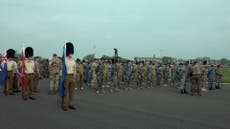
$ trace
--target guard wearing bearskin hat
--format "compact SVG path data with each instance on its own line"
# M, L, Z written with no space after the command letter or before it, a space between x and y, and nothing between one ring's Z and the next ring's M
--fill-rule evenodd
M8 49L7 52L7 59L8 57L7 64L7 79L6 83L7 83L4 88L5 95L7 95L9 91L9 95L14 95L13 92L13 83L14 73L19 73L17 69L18 68L17 63L13 60L15 56L15 50L11 49ZM9 90L7 93L7 89Z
M25 65L25 90L23 92L23 99L25 100L29 99L34 100L36 99L32 96L33 90L33 85L35 68L35 64L33 60L33 58L34 52L32 47L27 47L25 50L25 58L26 56Z
M76 76L76 63L74 59L73 58L74 51L74 47L72 43L68 42L67 44L66 42L66 57L67 55L66 62L66 79L65 77L66 95L64 97L64 101L62 107L63 110L66 111L68 106L69 109L76 110L76 108L74 106L74 92Z

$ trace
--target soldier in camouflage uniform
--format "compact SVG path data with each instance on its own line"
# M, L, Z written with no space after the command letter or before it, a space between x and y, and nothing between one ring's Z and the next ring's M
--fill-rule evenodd
M40 68L39 70L40 66L39 68L40 62L40 57L35 57L35 62L34 60L35 66L34 80L33 92L38 92L38 84L41 77L40 72Z
M173 64L171 68L171 86L174 86L176 81L176 66L177 68L176 64Z
M216 82L215 87L217 89L221 89L221 79L223 75L220 69L221 67L221 65L217 65L217 69L215 71Z
M206 88L206 83L208 79L207 78L208 70L207 61L204 61L203 63L203 67L201 69L201 87L202 91L206 91L205 86Z
M152 70L152 87L156 86L156 68L155 63L153 63L151 64Z
M88 62L84 60L83 61L83 75L84 83L87 84L88 76Z
M91 62L88 62L87 69L87 84L88 86L91 85L92 77L92 67L93 61L89 61Z
M152 83L153 85L153 74L152 69L153 71L152 67L152 63L151 61L148 65L147 63L147 88L149 88L153 86Z
M130 61L128 61L128 62L124 64L124 69L123 67L124 71L123 69L124 75L124 79L125 89L126 91L131 90L131 89L130 85L133 72L133 67Z
M109 88L109 77L108 79L109 71L109 66L108 61L104 61L103 64L104 68L103 73L104 80L103 78L104 82L104 85L103 83L104 87L105 87Z
M187 94L186 86L188 71L188 64L186 63L183 64L185 65L181 65L181 77L180 86L180 90L181 94Z
M80 59L77 59L76 64L77 62L76 67L76 89L75 87L76 91L78 89L84 90L83 83L83 75L84 69L83 64L82 64Z
M98 88L97 87L97 75L96 70L98 65L96 60L95 59L92 63L92 67L91 65L92 70L92 74L91 87L94 89Z
M158 66L156 68L156 86L161 86L162 70L162 68L160 63L158 63Z
M142 73L143 71L142 75L143 73L142 77L143 75L142 84L146 86L144 87L147 87L147 75L148 77L147 70L148 68L146 63L143 61L142 62Z
M183 64L181 63L177 66L175 76L176 83L176 86L179 87L181 83L182 75L182 68Z
M169 65L167 64L165 64L163 68L163 76L164 86L168 86L169 72Z
M136 62L133 67L134 67L133 75L133 79L136 87L138 88L138 72L139 62Z
M110 92L114 92L115 87L114 80L114 60L112 61L110 61L108 71L109 84L110 88Z
M50 75L50 86L49 93L50 95L55 94L57 93L59 80L60 76L60 75L62 64L61 60L58 58L56 54L53 54L53 58L51 59L49 63Z
M140 62L137 67L138 75L138 79L137 84L138 88L143 89L143 83L144 73L143 64L144 63Z
M104 91L102 86L103 86L104 72L104 66L101 59L100 61L99 59L98 64L98 65L96 69L97 81L97 91L96 92L97 94L102 93L104 94L106 92Z
M120 63L118 62L116 62L114 66L114 83L115 91L119 92L121 87L120 87L122 79L122 67Z

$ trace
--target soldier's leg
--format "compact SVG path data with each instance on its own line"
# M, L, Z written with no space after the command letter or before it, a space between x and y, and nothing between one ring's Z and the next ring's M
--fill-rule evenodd
M16 74L14 74L13 77L13 92L17 92L18 90L18 79Z
M84 90L83 83L83 74L81 74L80 77L80 86L81 90Z
M50 83L49 94L52 94L54 90L54 89L55 85L54 87L55 83L55 75L54 74L50 74Z
M197 79L198 92L198 95L201 96L201 91L202 93L201 88L201 80L199 76Z
M80 74L78 72L76 75L76 84L75 89L77 89L75 90L80 89Z
M185 78L182 78L180 86L180 90L181 94L184 94L185 86Z
M68 102L70 87L69 89L70 83L70 79L68 75L67 75L65 79L65 84L66 88L65 86L66 90L66 93L63 100L63 106L62 104L63 107L61 108L66 109L68 106Z
M69 88L68 86L69 92L69 106L74 107L74 95L75 81L74 76L71 75L69 78Z
M28 99L29 87L29 75L27 75L29 74L25 75L25 88L23 92L23 96L24 100Z
M60 77L59 74L55 74L54 79L54 88L53 86L54 93L55 95L58 91L59 81Z
M9 72L7 73L8 79L9 84L8 82L8 84L9 94L12 95L13 95L13 72Z
M29 77L29 95L30 99L33 99L32 95L33 91L34 81L33 83L34 79L34 75L32 73Z
M37 92L38 89L39 77L38 73L35 73L33 83L34 83L33 90L35 92Z
M6 96L8 95L10 84L10 75L8 71L6 78L6 82L4 86L4 92Z
M218 78L217 77L215 87L216 89L220 89L221 88L220 84L221 80L222 79Z
M193 77L192 81L191 90L191 95L193 96L195 91L195 87L196 81L194 77Z

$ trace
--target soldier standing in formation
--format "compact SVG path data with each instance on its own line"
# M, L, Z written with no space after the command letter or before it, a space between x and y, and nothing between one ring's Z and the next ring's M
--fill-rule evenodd
M202 81L201 87L202 91L206 91L205 87L206 85L206 83L208 79L207 78L208 74L208 70L207 61L204 61L203 64L203 66L201 70L201 83Z
M33 92L37 93L38 91L38 87L39 81L41 77L39 67L40 58L39 57L35 57L35 62L34 60L35 64L35 67L34 80Z
M7 49L7 59L8 57L7 66L7 78L6 83L4 89L5 96L6 94L7 96L9 91L9 95L14 95L13 90L14 73L19 73L17 69L18 69L17 64L13 59L15 55L15 51L13 49L9 49L8 51Z
M194 65L192 68L192 83L191 92L191 96L193 96L195 91L195 84L197 87L197 91L199 96L201 96L201 69L200 65L198 61L196 61L195 60Z
M186 86L187 84L186 85L187 80L188 70L188 66L187 62L183 64L181 70L182 73L181 74L180 88L181 94L187 94Z
M221 67L221 65L217 65L217 69L215 70L216 82L215 88L218 89L222 88L221 87L220 82L221 84L221 79L223 75L220 69Z
M99 59L98 64L98 65L96 69L97 83L96 93L99 94L100 93L105 94L105 90L104 92L102 85L103 87L104 73L104 67L101 59L100 61Z
M107 60L106 59L103 63L104 68L103 73L103 75L104 79L103 77L104 82L103 87L105 87L109 88L109 76L108 78L109 72L109 65Z
M74 105L74 91L76 80L75 82L76 78L76 64L73 58L74 51L74 47L72 43L68 42L67 44L66 42L66 57L67 55L66 62L66 70L67 74L65 80L66 91L66 95L64 96L64 100L62 109L65 111L67 110L67 107L69 107L69 109L76 110L76 109Z
M32 96L33 94L34 78L35 68L35 64L33 60L33 53L34 55L33 48L31 47L27 47L25 50L25 58L26 56L25 65L25 88L23 92L23 99L26 100L29 98L29 99L34 100L36 99Z
M98 88L97 87L97 75L96 70L98 65L97 64L96 60L95 59L92 63L91 70L92 68L92 74L91 87L94 89Z
M77 62L76 69L76 89L84 90L83 82L84 78L83 80L84 73L84 69L83 64L82 64L80 59L77 59L76 64Z
M212 64L208 69L208 84L209 90L214 90L214 86L213 88L214 82L214 69Z
M57 54L53 54L53 56L51 60L49 62L50 79L50 82L49 95L52 95L57 93L59 80L61 73L62 62L61 61L58 57Z

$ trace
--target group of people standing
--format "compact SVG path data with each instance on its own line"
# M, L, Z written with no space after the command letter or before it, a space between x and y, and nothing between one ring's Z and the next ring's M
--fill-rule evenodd
M69 108L75 110L74 103L74 90L83 90L86 88L93 88L97 94L104 94L107 92L120 92L121 90L128 91L134 89L152 88L155 87L168 86L177 87L181 94L190 94L193 96L196 92L200 97L207 87L209 90L220 89L221 79L223 75L220 69L221 65L213 66L215 65L209 65L207 61L204 61L202 65L198 60L193 62L188 61L178 64L164 64L157 62L149 62L139 61L141 62L127 61L123 62L114 59L106 60L102 58L89 61L77 59L73 60L74 48L72 43L69 42L65 44L65 54L62 58L56 54L49 60L47 68L49 72L50 81L49 94L53 95L57 94L62 83L65 84L66 93L63 97L62 109L66 111ZM24 67L25 85L22 89L22 98L26 100L30 99L35 100L33 93L38 91L38 82L41 77L40 68L40 58L38 57L33 58L33 48L28 46L25 50L25 62L20 61L16 63L14 59L15 54L15 50L11 49L7 50L7 76L4 85L4 91L5 95L14 95L14 92L18 92L20 91L17 85L23 76L22 71ZM60 81L63 74L65 74L65 78Z
M164 86L169 86L178 87L180 93L185 94L190 93L193 96L196 90L201 97L201 91L211 90L216 89L220 89L220 85L222 76L223 76L220 69L220 65L215 66L207 64L207 61L204 61L201 65L198 60L193 62L188 61L183 63L177 64L165 64L149 62L145 62L143 61L135 63L133 61L119 62L120 61L115 62L114 60L97 59L90 61L76 59L76 81L75 90L84 90L86 86L96 90L94 91L99 94L104 94L106 91L111 92L118 92L122 90L128 91L132 89L137 89L150 88ZM57 93L58 83L61 71L62 66L60 56L59 59L55 53L53 57L50 61L50 68L51 72L50 77L50 94L53 94Z
M33 58L33 48L29 47L28 46L25 50L25 58L24 62L15 60L15 50L11 49L8 49L6 53L7 53L6 56L7 60L6 65L7 68L5 81L4 82L4 93L6 96L9 95L15 95L16 92L22 92L22 98L25 100L32 99L30 100L35 100L35 97L33 97L33 92L38 92L38 82L41 76L40 77L39 66L39 58L37 57ZM23 82L22 83L21 78L23 77L25 78ZM22 88L20 89L18 85L20 84Z

